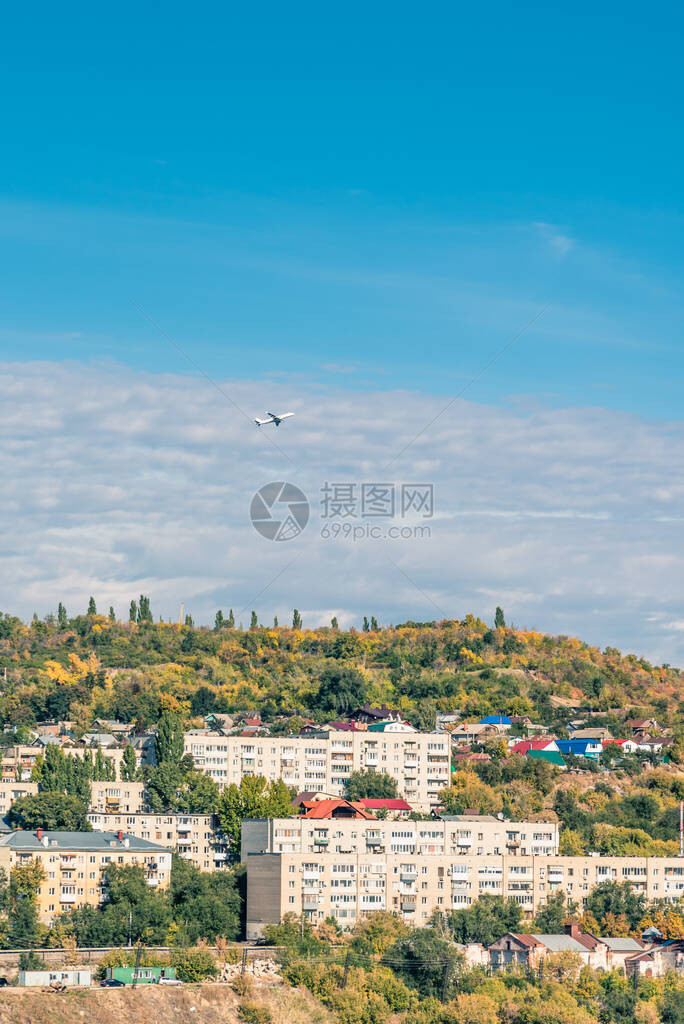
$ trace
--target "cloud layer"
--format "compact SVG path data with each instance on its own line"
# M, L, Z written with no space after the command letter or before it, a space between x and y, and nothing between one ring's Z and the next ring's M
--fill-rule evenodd
M393 463L392 458L442 409L445 400L412 393L322 393L298 380L218 382L239 409L199 377L145 374L120 367L38 363L0 366L0 468L3 478L0 607L21 615L45 614L63 600L71 614L84 609L91 592L102 610L113 604L121 616L140 591L150 595L155 615L176 616L181 600L199 623L212 621L216 609L232 607L246 623L252 606L266 622L276 613L283 623L298 606L308 626L326 622L335 613L343 624L357 624L366 613L386 623L476 613L491 620L497 603L517 625L570 635L684 665L684 559L680 537L684 523L684 423L662 424L594 408L551 409L521 398L505 408L458 401ZM428 523L432 536L409 539L322 538L320 491L325 482L435 483L435 515ZM313 515L303 535L281 544L265 541L248 521L253 492L271 480L291 480L309 495ZM281 428L257 430L248 420L267 408L298 414Z

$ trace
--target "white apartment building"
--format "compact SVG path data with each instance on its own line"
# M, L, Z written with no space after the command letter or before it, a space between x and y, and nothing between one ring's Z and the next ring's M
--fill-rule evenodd
M185 734L185 753L191 754L198 769L214 778L221 787L234 783L239 784L244 776L263 775L268 781L280 779L299 791L322 791L334 796L342 796L347 779L353 771L370 770L386 773L396 779L400 796L419 809L427 810L439 802L439 793L450 783L450 739L448 734L328 730L298 737L251 737L227 736L207 730L191 730Z
M91 812L87 816L93 830L116 833L121 830L128 834L175 851L182 857L192 862L202 871L214 871L226 866L227 858L227 845L225 839L214 829L213 816L209 814L139 813L105 813Z
M559 822L515 822L486 815L459 815L420 821L324 818L253 819L242 821L242 859L253 853L304 853L353 854L357 853L400 854L415 856L493 856L506 855L512 857L557 855L559 847Z
M360 851L352 853L328 852L248 853L247 858L247 940L259 938L266 924L279 922L286 913L302 914L317 923L332 915L342 927L352 927L357 920L379 909L399 912L407 922L423 927L435 909L445 911L468 906L486 892L517 900L528 914L535 913L552 893L561 890L582 908L592 888L605 880L627 881L649 900L661 898L676 903L684 896L684 865L679 858L635 857L467 855Z

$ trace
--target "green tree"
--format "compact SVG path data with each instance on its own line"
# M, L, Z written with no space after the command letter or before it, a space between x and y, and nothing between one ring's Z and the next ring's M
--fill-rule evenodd
M363 619L362 630L366 633L370 631L370 625L367 616L364 616Z
M378 622L374 615L373 617L372 615L371 620L370 627L371 631L378 632L379 628Z
M398 794L397 783L394 777L382 772L377 772L370 770L360 770L351 773L345 783L345 794L348 799L354 801L366 798L376 799L387 798L396 798Z
M220 631L224 625L224 617L222 611L219 609L216 613L215 617L214 628L216 631Z
M109 618L110 622L114 623L116 622L116 618L115 611L113 606L110 606L109 611Z
M336 631L339 629L339 625L338 620L336 616L333 616L331 620L331 628Z
M154 741L155 756L157 765L161 765L167 762L178 763L183 756L184 748L184 734L180 721L177 716L169 712L164 712L159 721Z
M37 794L20 797L11 805L8 815L11 827L27 830L33 830L40 827L50 830L81 831L91 831L91 826L87 819L87 803L74 796L56 792L43 791Z
M60 629L66 629L68 624L67 612L65 607L60 600L58 606L57 617L58 625Z
M123 755L120 768L121 780L129 782L138 781L140 773L137 764L135 749L129 742L124 749Z
M27 864L16 864L10 873L8 929L7 936L9 948L31 949L42 945L47 930L39 921L37 907L37 893L47 876L41 862L34 858Z
M315 706L326 712L342 713L350 711L366 703L368 692L366 678L356 669L334 662L326 667L321 674L318 690L314 700Z
M234 862L240 862L241 827L243 819L266 817L278 818L289 817L295 813L292 803L292 796L288 788L282 780L268 782L263 776L247 777L242 778L239 786L232 784L222 790L218 799L217 818L221 829L229 840L229 859Z
M295 630L302 630L302 619L299 611L295 608L293 611L293 615L292 628Z
M96 605L94 598L90 595L88 606L87 614L93 616L97 614L97 610Z
M504 613L501 607L497 606L495 613L495 628L505 628L505 622Z
M258 626L258 622L257 615L256 611L252 610L251 614L250 625L250 629L255 630Z
M455 948L453 944L440 937L432 928L422 928L416 930L390 947L386 954L386 960L394 962L393 970L410 988L414 988L424 997L441 997L445 987L445 980L453 979L456 970L463 966L464 958Z
M539 910L534 920L534 932L541 934L558 934L563 932L566 920L576 911L573 903L569 902L566 906L566 896L561 890L547 897L546 903Z
M227 621L227 625L229 629L235 629L235 620L233 610L234 609L230 608L228 617Z
M241 900L236 872L230 871L203 873L193 864L182 858L174 856L169 894L174 921L179 925L179 940L186 943L194 943L203 938L213 943L218 935L231 940L237 938L240 933Z
M131 600L130 604L129 613L129 622L137 622L137 606L135 600Z
M509 931L515 932L519 931L522 918L522 907L516 901L491 894L485 894L468 906L444 913L436 912L431 919L431 924L444 934L450 934L454 941L461 944L473 942L481 943L487 946Z

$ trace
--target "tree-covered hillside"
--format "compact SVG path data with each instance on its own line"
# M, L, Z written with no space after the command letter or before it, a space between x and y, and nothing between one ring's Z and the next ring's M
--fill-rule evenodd
M260 626L254 614L251 629L234 628L232 614L218 613L214 628L153 622L147 598L132 603L129 622L98 614L93 600L88 613L70 619L61 605L58 614L26 624L9 614L0 614L0 722L4 725L30 725L39 720L67 717L84 729L95 718L113 718L149 727L164 710L174 711L188 723L209 713L258 710L265 721L296 712L323 721L365 701L397 705L418 728L434 728L436 711L460 710L467 719L494 713L526 715L562 734L568 718L588 709L602 713L615 736L626 735L619 712L655 717L661 726L677 732L684 726L684 674L669 666L654 666L634 655L608 648L601 650L575 639L507 628L501 615L498 626L491 626L468 614L464 620L406 624L384 628L343 631L335 627L315 629Z

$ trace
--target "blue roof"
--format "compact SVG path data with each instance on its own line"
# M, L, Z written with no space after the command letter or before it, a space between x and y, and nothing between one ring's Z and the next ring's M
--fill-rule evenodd
M597 743L602 746L601 742L596 740L576 739L558 740L556 742L561 753L581 754L586 754L588 747L595 747Z
M488 724L511 725L511 721L509 717L502 715L489 715L480 720L480 724Z

